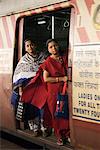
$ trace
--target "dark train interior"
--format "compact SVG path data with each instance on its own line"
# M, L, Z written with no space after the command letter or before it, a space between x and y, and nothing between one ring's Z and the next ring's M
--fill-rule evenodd
M42 15L31 16L25 17L24 22L24 28L23 37L23 41L27 38L29 37L34 40L35 40L38 46L38 50L41 51L46 50L45 44L47 40L47 39L51 38L55 38L59 43L61 47L62 50L66 50L68 46L69 31L70 21L70 9L71 8L60 11L50 13L40 14ZM24 51L23 52L24 54Z

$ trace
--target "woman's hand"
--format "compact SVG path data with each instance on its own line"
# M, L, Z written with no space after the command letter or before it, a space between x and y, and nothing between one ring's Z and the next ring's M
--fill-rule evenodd
M19 95L22 96L22 92L23 90L21 85L19 88Z
M63 82L67 82L68 78L69 77L65 76L63 78Z
M66 82L67 82L68 78L67 76L62 76L64 77L59 77L59 82L63 82L61 81Z
M52 82L50 83L59 82L67 82L68 78L67 76L57 77L49 77L49 74L45 69L43 73L44 82Z

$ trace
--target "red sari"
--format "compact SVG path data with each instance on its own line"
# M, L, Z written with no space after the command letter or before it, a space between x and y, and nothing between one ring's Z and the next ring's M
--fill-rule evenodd
M48 95L47 101L48 107L52 116L52 121L54 129L56 136L60 138L62 133L60 132L64 131L64 134L67 134L64 136L69 136L69 121L66 119L59 119L55 118L55 116L56 104L57 96L58 92L62 92L62 90L64 82L52 83L48 82L50 83L47 83L47 87ZM49 76L54 77L58 77L65 76L65 68L67 71L67 66L68 68L66 57L62 57L63 61L62 63L59 62L50 57L49 56L43 65L43 69L47 71L49 74Z
M23 101L25 102L29 102L29 96L32 104L39 108L42 108L43 106L47 106L49 107L44 107L46 111L45 111L46 113L44 113L45 119L49 127L51 125L51 121L52 121L52 125L54 129L55 135L59 138L61 138L62 130L64 134L64 136L69 136L69 120L61 118L62 119L56 119L54 113L55 113L56 105L57 96L58 92L61 92L63 87L64 82L52 83L47 83L47 84L43 82L42 71L41 69L37 74L36 78L34 79L33 80L25 90L23 93L22 98ZM59 62L55 60L49 56L46 60L41 66L41 68L49 72L49 76L54 77L58 77L65 76L65 67L67 71L68 64L67 66L67 61L65 57L62 57L63 61L62 63ZM39 82L38 86L35 86L36 80ZM47 114L47 111L47 110L51 112ZM36 87L38 87L37 89L36 91ZM38 79L41 78L41 80ZM50 118L52 119L47 119ZM44 105L45 104L47 105Z

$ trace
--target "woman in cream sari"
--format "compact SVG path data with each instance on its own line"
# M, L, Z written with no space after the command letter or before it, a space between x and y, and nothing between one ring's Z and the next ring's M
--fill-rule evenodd
M37 71L38 71L39 66L44 60L45 54L43 52L39 53L36 52L36 46L35 42L32 42L32 40L28 39L26 40L25 41L25 49L26 53L19 61L15 69L13 77L13 99L15 98L14 95L18 94L19 95L21 96L24 88L25 88L25 87L34 76L35 76ZM39 113L40 115L39 109L34 106L30 105L32 104L26 104L30 106L27 106L27 114L25 120L26 120L24 126L24 128L27 128L28 125L30 129L33 130L36 136L39 134L40 122L40 117ZM17 104L16 102L15 109L15 114L16 112ZM12 103L13 105L13 101L12 99ZM27 122L28 120L28 122L27 124ZM30 121L31 120L33 121Z

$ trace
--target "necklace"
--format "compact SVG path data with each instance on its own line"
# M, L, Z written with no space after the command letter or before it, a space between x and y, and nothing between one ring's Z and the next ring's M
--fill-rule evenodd
M56 60L56 61L61 63L62 65L63 60L61 56L56 57L52 56L50 57Z

